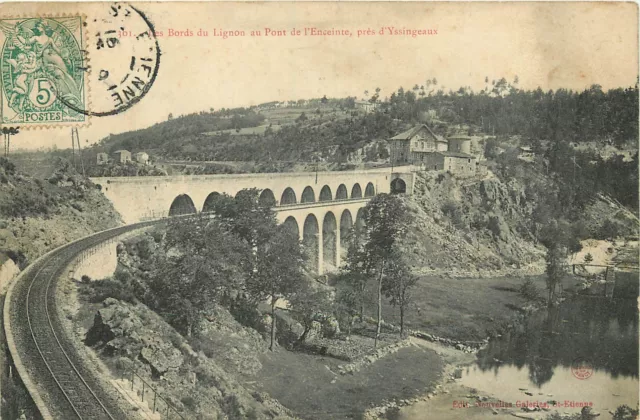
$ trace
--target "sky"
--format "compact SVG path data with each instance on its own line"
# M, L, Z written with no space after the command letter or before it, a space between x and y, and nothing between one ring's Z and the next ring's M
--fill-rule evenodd
M638 76L638 8L634 3L574 2L570 3L528 2L500 3L397 3L379 2L233 3L135 3L164 35L158 39L162 55L157 79L149 92L140 102L121 114L105 117L92 117L89 126L79 128L83 147L95 142L110 134L144 128L166 119L171 112L174 116L213 108L245 106L271 101L308 98L358 96L379 86L383 98L402 86L406 89L435 77L446 90L470 85L476 91L484 87L484 79L519 78L520 88L567 89L581 90L593 84L600 84L604 89L634 86ZM82 13L90 19L104 12L105 4L97 3L48 4L45 11L42 3L5 4L0 4L0 14ZM70 128L24 130L11 141L18 148L70 147ZM168 37L169 28L176 31L221 30L243 30L245 37ZM292 29L313 28L351 30L354 36L291 36ZM383 27L436 30L438 34L415 36L379 34ZM286 31L286 36L265 36L265 29ZM370 29L377 34L357 37L356 31ZM250 36L251 30L261 30L262 36ZM92 97L93 104L105 99ZM90 25L87 39L93 40Z

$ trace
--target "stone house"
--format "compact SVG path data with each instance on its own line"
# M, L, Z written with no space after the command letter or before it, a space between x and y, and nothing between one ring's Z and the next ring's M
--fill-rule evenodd
M109 157L107 153L101 152L99 153L97 153L97 165L104 165L108 163L109 159Z
M145 152L139 152L135 154L135 158L136 162L146 165L149 164L149 155Z
M357 109L361 109L365 111L365 112L369 112L374 110L377 109L378 105L377 103L372 103L368 101L364 100L356 100L355 102L355 106Z
M389 139L390 159L395 163L402 163L421 164L425 162L428 155L435 152L448 150L448 141L435 134L427 125L423 124L414 127Z
M118 151L114 152L116 162L121 164L125 164L131 162L132 159L131 152L130 152L126 150L116 150Z
M477 166L476 157L467 153L446 151L444 152L437 152L429 154L424 164L426 170L445 171L449 172L458 176L472 176L476 174Z

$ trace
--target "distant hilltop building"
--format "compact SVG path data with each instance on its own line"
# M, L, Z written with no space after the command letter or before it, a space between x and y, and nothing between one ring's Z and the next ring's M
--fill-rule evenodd
M103 152L99 153L97 153L97 165L103 165L108 164L109 158L108 154Z
M374 110L377 109L378 104L363 100L356 100L355 103L355 107L358 109L363 109L365 112L369 112Z
M135 159L138 163L146 165L149 164L149 155L145 152L139 152L135 154Z
M124 164L131 162L132 159L131 152L130 152L126 150L118 150L113 153L115 157L115 160L117 163Z
M389 140L390 150L390 159L394 163L418 165L423 167L427 170L446 171L459 176L469 176L476 174L477 158L471 154L471 136L457 135L451 137L447 140L437 135L425 123L414 127L393 137Z

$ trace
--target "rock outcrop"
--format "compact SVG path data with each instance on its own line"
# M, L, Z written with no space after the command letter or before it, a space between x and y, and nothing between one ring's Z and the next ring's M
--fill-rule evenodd
M143 304L131 304L108 297L94 317L94 323L87 333L85 343L100 351L105 358L112 359L122 374L133 371L147 379L185 418L220 419L226 418L283 419L294 418L288 410L267 395L251 392L238 383L225 368L240 369L248 363L241 352L250 353L251 345L234 352L226 348L215 347L223 341L208 341L200 346L209 346L212 351L230 352L229 360L236 360L235 365L231 362L223 368L205 354L203 350L195 351L181 335ZM211 321L209 333L226 330L231 337L239 332L231 332L234 327L223 327L223 318L218 318L218 327ZM242 342L251 342L250 332ZM233 358L234 353L240 361Z
M526 198L525 190L515 181L506 184L495 178L478 180L469 179L458 180L448 175L427 172L417 173L414 196L407 198L406 202L413 217L413 223L404 240L403 245L417 272L428 274L448 275L452 277L476 277L517 274L540 274L544 269L543 259L544 250L534 244L532 235L527 231L525 222L532 209Z

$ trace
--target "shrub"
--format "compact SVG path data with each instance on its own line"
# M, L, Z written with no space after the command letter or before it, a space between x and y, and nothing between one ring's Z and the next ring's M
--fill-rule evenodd
M186 396L181 398L181 401L183 405L191 410L195 410L197 406L197 403L195 399L191 396Z
M81 282L85 284L89 284L91 282L91 278L87 275L82 275L81 278Z
M619 225L615 222L609 219L607 219L602 225L598 233L598 239L614 239L620 235L620 229Z
M528 301L537 301L541 299L540 290L536 287L531 279L527 278L521 286L519 290L519 294Z
M626 405L622 405L617 408L613 416L613 420L633 420L637 418L639 411L635 410L630 407Z
M89 301L93 303L99 303L110 297L119 300L130 303L136 303L136 298L131 285L108 279L103 280L90 283L92 290L90 296Z

